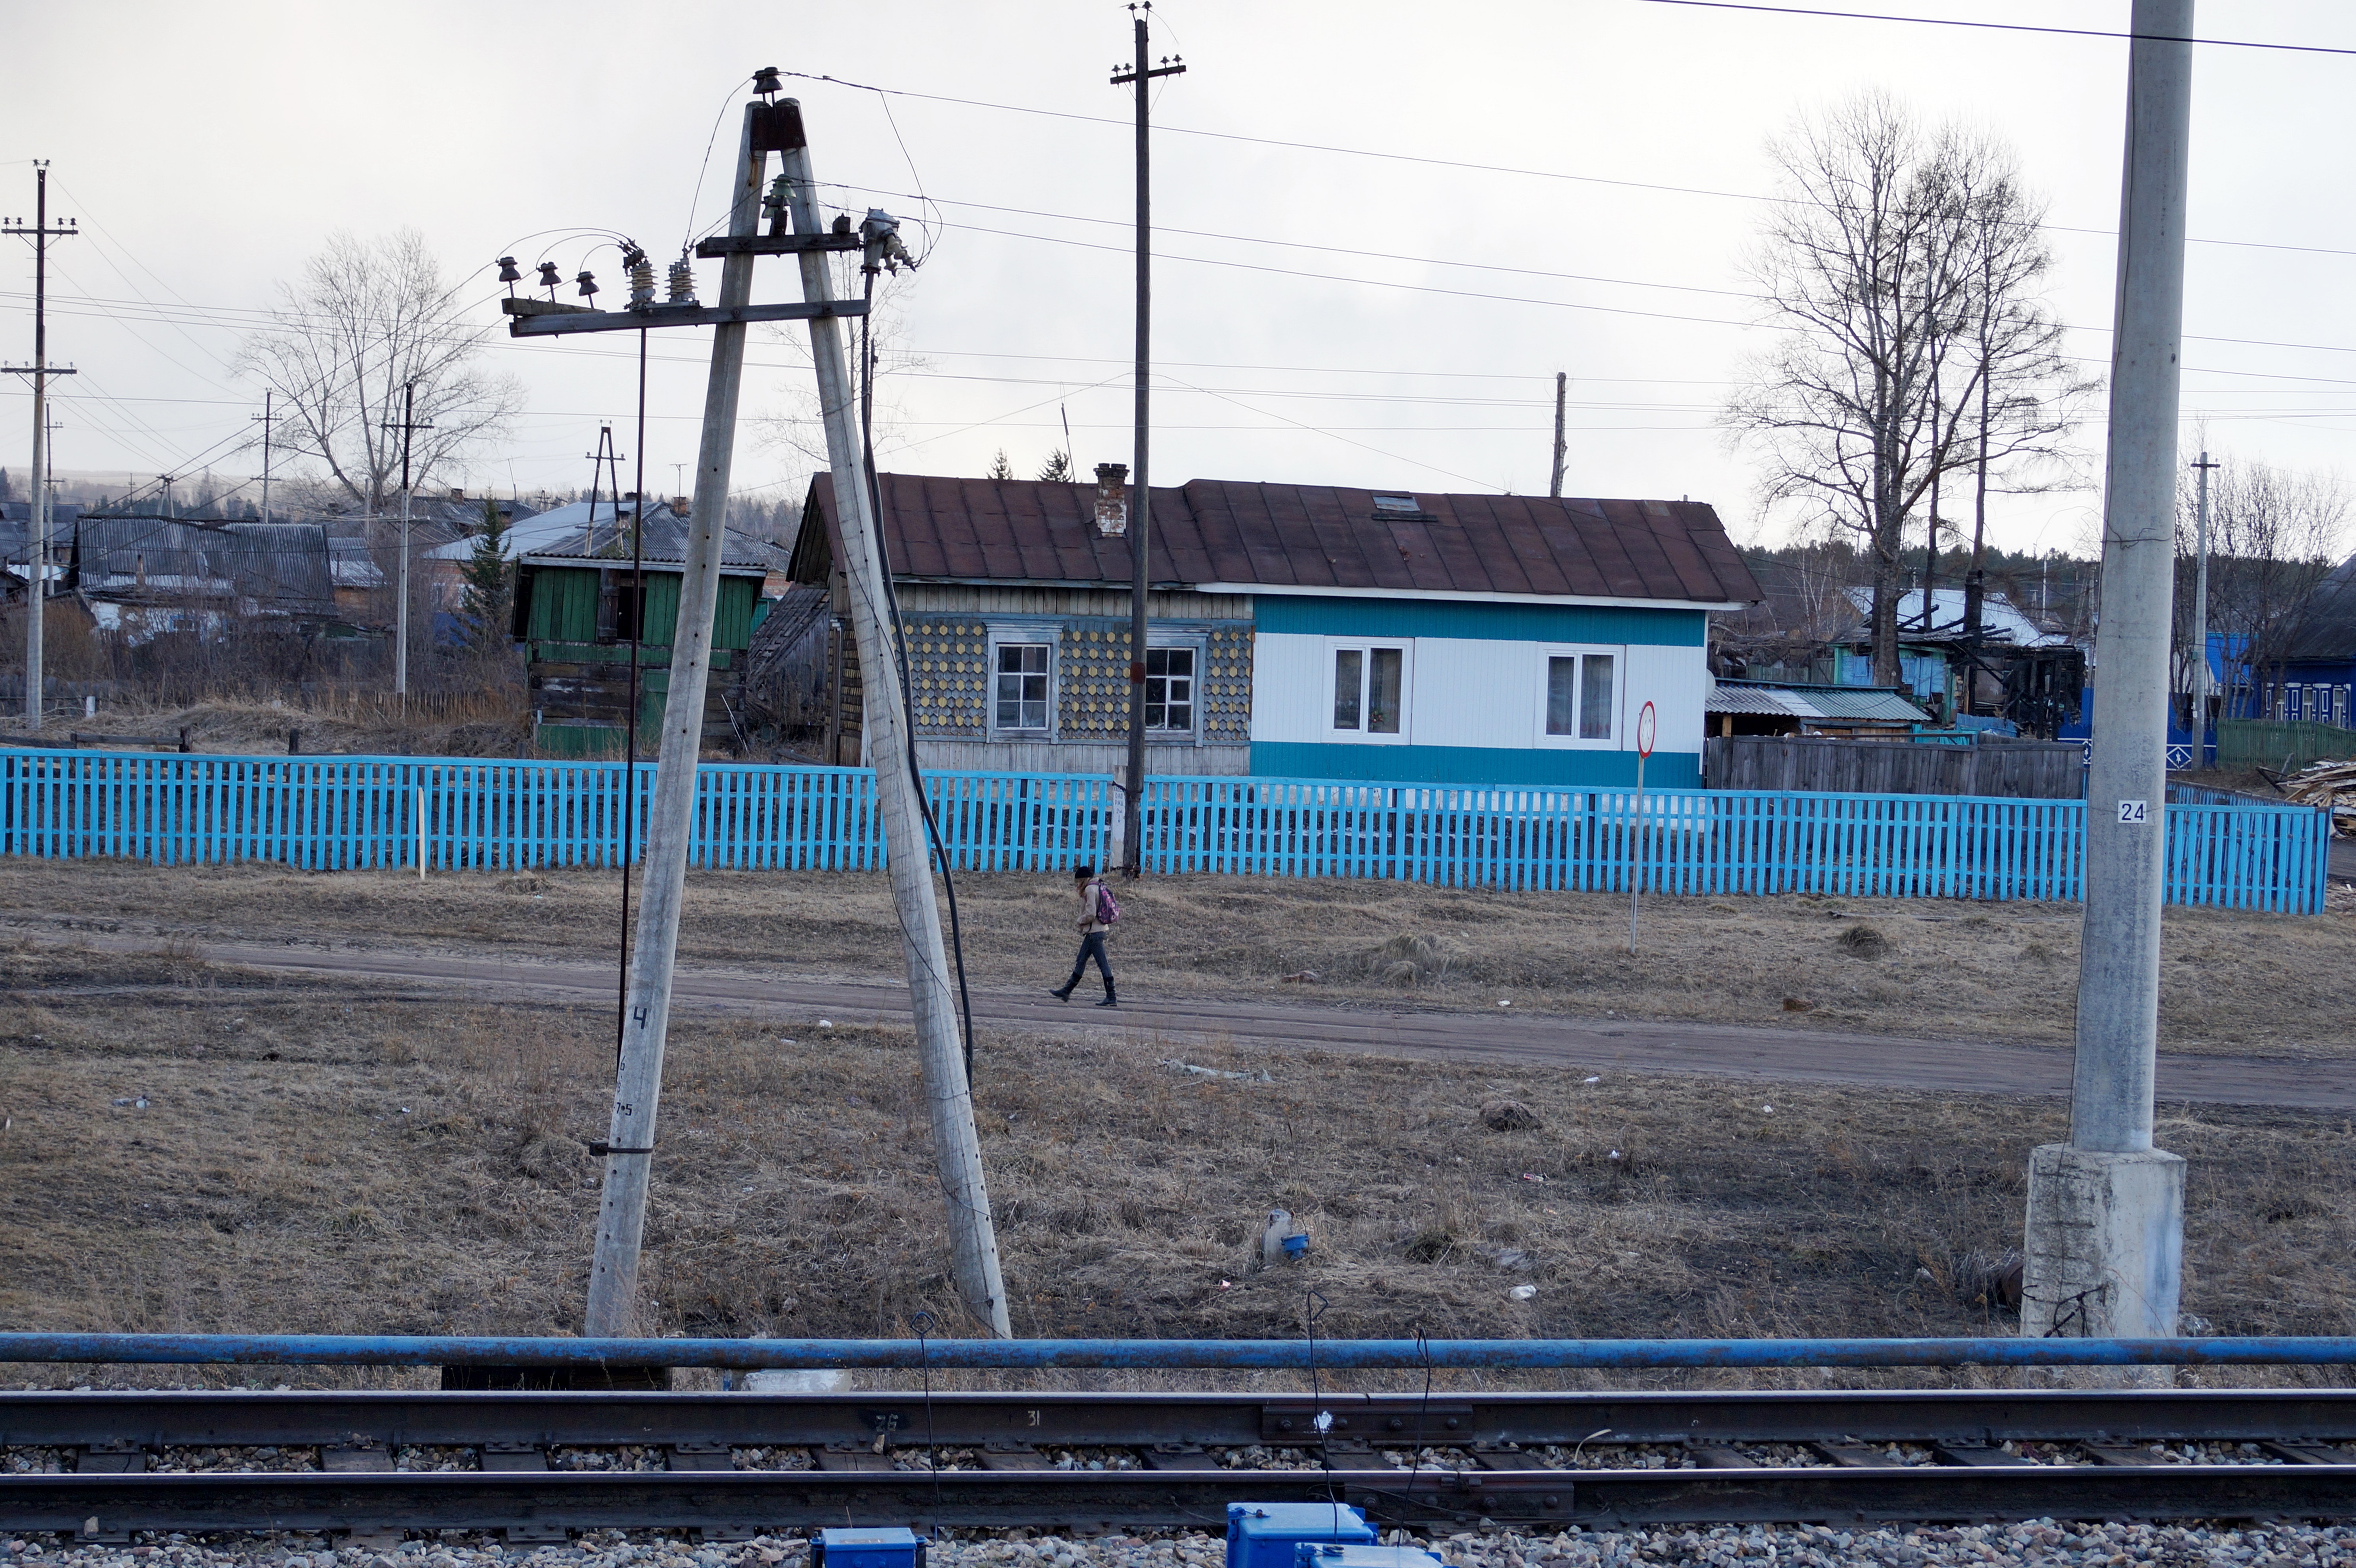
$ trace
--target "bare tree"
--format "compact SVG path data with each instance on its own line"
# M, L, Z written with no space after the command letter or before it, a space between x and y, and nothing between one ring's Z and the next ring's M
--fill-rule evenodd
M306 263L299 282L280 284L281 304L241 350L241 369L273 387L286 415L276 438L290 456L316 464L327 495L381 516L397 503L402 432L382 427L402 421L404 387L414 382L414 419L434 428L413 432L411 453L412 486L420 488L435 471L450 469L470 447L501 433L524 400L520 381L477 366L485 332L456 321L450 300L454 291L417 230L404 229L368 240L340 230Z
M2208 629L2225 635L2224 712L2227 717L2268 717L2279 700L2285 668L2318 607L2317 588L2332 570L2350 516L2350 497L2337 475L2297 472L2221 453L2210 485L2209 549L2211 555ZM2189 690L2194 661L2206 656L2195 633L2194 578L2198 561L2194 485L2189 477L2179 485L2175 524L2178 690Z
M1748 268L1783 335L1720 415L1731 440L1765 459L1762 490L1769 505L1795 504L1858 542L1872 573L1871 639L1877 680L1895 684L1908 522L1927 501L1935 516L1941 479L1965 465L1976 469L1982 516L1987 487L2032 485L2031 463L2058 456L2084 383L2058 356L2058 328L2033 294L2051 262L2008 153L1994 142L1951 128L1926 138L1905 110L1885 95L1869 92L1770 144L1784 187Z

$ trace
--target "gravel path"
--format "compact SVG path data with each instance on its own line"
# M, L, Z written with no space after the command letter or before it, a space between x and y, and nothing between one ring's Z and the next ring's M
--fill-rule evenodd
M1425 1546L1454 1568L1634 1568L1638 1564L1826 1568L1860 1563L1908 1568L2000 1564L2200 1565L2210 1568L2356 1568L2356 1524L2248 1527L2069 1523L2041 1520L2011 1525L1839 1530L1823 1527L1679 1529L1530 1535L1504 1531L1460 1534L1431 1541L1390 1538ZM406 1541L397 1549L351 1548L332 1552L302 1536L209 1544L176 1536L147 1545L80 1547L37 1536L0 1542L0 1565L9 1568L200 1568L262 1563L273 1568L807 1568L807 1544L799 1539L765 1536L744 1543L701 1545L680 1538L605 1531L564 1548L507 1549L478 1538ZM1197 1532L1069 1540L1017 1531L935 1542L927 1554L933 1568L1218 1568L1225 1559L1222 1539Z

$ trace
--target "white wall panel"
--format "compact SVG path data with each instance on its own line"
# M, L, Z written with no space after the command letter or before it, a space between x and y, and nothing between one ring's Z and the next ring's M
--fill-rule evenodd
M1254 741L1317 743L1329 741L1330 695L1326 689L1325 639L1321 635L1261 632L1254 638L1251 738Z
M1632 645L1627 649L1629 674L1624 711L1626 724L1624 748L1634 750L1634 722L1645 700L1655 704L1656 751L1695 752L1701 749L1708 681L1704 647Z
M1536 643L1421 637L1415 641L1413 695L1408 717L1413 745L1526 749L1534 743L1536 705L1532 688L1538 667Z

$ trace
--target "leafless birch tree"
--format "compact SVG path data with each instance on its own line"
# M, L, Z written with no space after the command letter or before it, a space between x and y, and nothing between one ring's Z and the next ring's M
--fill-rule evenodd
M402 432L383 427L402 421L404 385L415 382L414 420L434 427L413 432L411 457L412 488L450 469L470 447L499 434L524 400L520 381L478 365L485 332L455 319L451 288L420 232L406 228L369 240L339 231L306 263L299 282L284 283L269 325L250 337L241 352L241 368L274 389L285 417L275 438L291 456L316 464L327 494L379 517L398 507Z
M1720 416L1731 439L1763 459L1762 494L1769 504L1796 506L1858 541L1873 574L1870 632L1876 679L1898 682L1898 614L1910 518L1935 502L1943 477L1968 465L1976 472L1976 545L1983 543L1986 489L2035 484L2029 466L2059 456L2084 381L2059 354L2059 329L2034 293L2051 261L2037 226L2039 208L2021 188L2008 153L1991 142L1952 128L1926 136L1902 107L1885 95L1867 93L1771 144L1783 188L1748 267L1782 336Z

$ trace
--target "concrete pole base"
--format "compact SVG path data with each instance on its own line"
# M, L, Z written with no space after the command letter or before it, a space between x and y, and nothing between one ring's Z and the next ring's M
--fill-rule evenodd
M2185 1160L2166 1151L2096 1152L2061 1144L2038 1147L2031 1155L2025 1242L2020 1333L2025 1337L2083 1338L2167 1338L2176 1334L2181 1284ZM2173 1383L2173 1368L2082 1369L2066 1381L2092 1386L2168 1386Z

